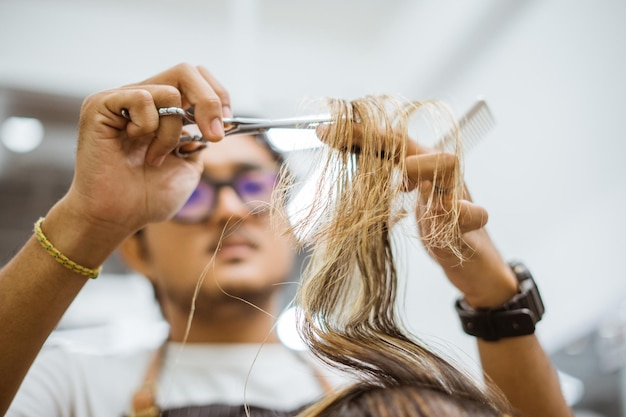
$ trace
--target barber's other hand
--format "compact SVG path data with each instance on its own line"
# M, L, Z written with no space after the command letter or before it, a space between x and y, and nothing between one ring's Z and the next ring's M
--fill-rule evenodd
M488 218L488 213L484 208L473 203L468 192L464 185L462 196L457 203L459 214L459 226L463 241L462 251L466 258L462 262L450 249L428 248L430 255L440 264L451 283L459 289L469 304L475 308L484 307L498 307L511 298L517 291L517 282L514 275L492 242L485 228ZM419 192L416 216L421 237L427 236L437 219L423 216L427 201L433 188L433 180L437 178L436 184L441 193L436 194L437 210L448 211L452 209L452 200L445 192L453 187L454 172L459 169L459 161L454 155L433 151L415 144L409 146L410 154L406 159L407 176L410 187L418 187Z

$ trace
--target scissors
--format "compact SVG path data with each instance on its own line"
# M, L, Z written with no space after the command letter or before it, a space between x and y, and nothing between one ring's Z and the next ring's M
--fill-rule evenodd
M301 117L272 119L240 117L235 117L223 118L224 130L225 136L236 134L250 134L252 135L262 133L274 128L312 129L323 124L328 124L333 122L330 115L314 115ZM196 124L193 106L187 109L176 107L164 107L157 109L160 117L167 116L181 116L184 125ZM183 145L194 142L205 143L209 141L201 135L182 135L179 140L179 144L174 151L175 156L186 157L191 153L180 150ZM127 109L122 109L121 114L124 118L130 120L130 116Z
M274 128L312 129L320 125L334 123L330 115L314 115L301 117L273 119L238 117L223 118L225 136L236 134L259 134ZM480 98L458 121L458 126L464 137L467 148L479 141L494 124L492 115L485 101ZM196 124L193 107L186 109L178 107L165 107L157 109L160 117L165 116L181 116L184 125ZM201 135L181 135L178 145L173 152L176 156L184 158L194 152L203 148L203 146L187 152L181 149L185 144L196 142L203 144L209 142ZM438 142L436 147L445 148L450 142L452 135L445 135ZM128 109L122 109L121 114L124 118L130 120Z

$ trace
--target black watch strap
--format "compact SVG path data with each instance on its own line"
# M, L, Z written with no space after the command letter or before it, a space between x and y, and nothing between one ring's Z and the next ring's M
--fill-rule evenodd
M512 262L508 264L515 274L519 283L519 291L514 297L499 308L481 309L472 309L464 299L457 300L455 306L464 331L468 334L490 341L496 341L502 338L507 338L533 334L535 330L535 325L542 317L544 313L544 306L538 289L530 272L522 262Z

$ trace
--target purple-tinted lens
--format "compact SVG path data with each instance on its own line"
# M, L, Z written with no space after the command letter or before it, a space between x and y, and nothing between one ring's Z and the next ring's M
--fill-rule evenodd
M241 174L234 179L233 184L235 190L243 202L255 209L264 208L268 208L277 179L277 173L264 171L249 171Z
M212 213L216 204L216 199L220 189L225 186L233 188L243 203L245 203L254 214L269 208L269 204L271 200L272 193L278 178L278 173L271 171L262 171L249 171L243 172L236 176L231 181L221 182L211 181L207 179L200 182L198 186L184 205L174 217L174 220L185 223L194 223L206 221Z
M201 181L187 201L175 216L173 219L184 222L198 222L206 220L213 208L215 200L215 189L213 185Z

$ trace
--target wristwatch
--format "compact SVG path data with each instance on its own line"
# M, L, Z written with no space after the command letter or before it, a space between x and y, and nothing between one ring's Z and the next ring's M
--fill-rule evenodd
M460 318L463 329L467 334L481 338L487 341L496 341L502 338L507 338L533 334L535 330L535 324L540 321L544 313L544 306L538 289L528 268L522 262L510 262L509 264L519 283L519 289L517 294L503 305L497 308L487 308L473 309L463 298L456 300L455 307Z

